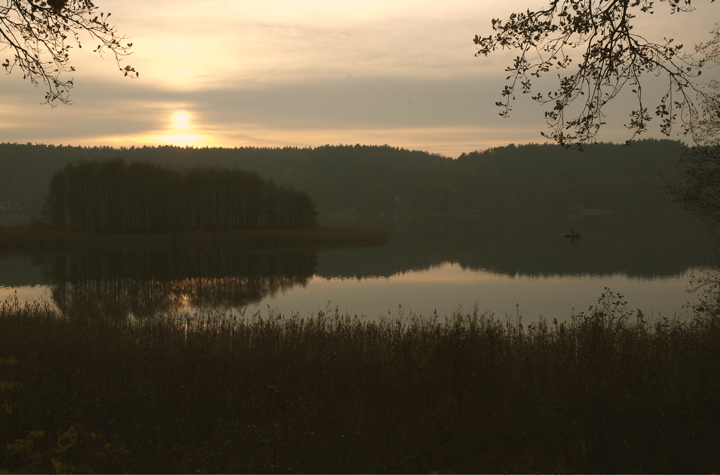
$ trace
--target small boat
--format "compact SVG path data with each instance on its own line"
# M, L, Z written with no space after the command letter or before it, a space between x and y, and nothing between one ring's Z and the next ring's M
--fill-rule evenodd
M576 239L580 239L581 237L580 233L572 228L571 233L564 233L563 236L565 238Z

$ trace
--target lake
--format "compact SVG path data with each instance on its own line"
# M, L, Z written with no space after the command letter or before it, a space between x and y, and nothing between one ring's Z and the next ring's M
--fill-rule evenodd
M7 250L0 259L0 298L17 295L20 300L45 300L65 312L87 310L113 318L147 318L158 313L217 309L248 315L292 314L313 315L321 311L364 316L368 318L449 315L456 311L492 312L496 317L529 322L540 316L563 321L595 304L605 287L626 297L629 309L640 309L648 316L683 316L685 303L697 301L697 295L687 292L690 278L711 262L712 240L703 225L682 214L654 216L592 216L570 215L519 216L482 216L458 218L412 218L405 216L387 216L346 223L381 226L391 230L391 240L382 247L325 250L291 249L212 249L208 250L124 249L93 251L22 253ZM583 236L577 241L562 236L574 228Z

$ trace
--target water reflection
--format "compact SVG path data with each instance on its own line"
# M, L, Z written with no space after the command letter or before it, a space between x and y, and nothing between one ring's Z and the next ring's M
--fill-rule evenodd
M345 249L322 254L318 271L324 277L386 277L409 271L420 271L450 262L469 270L511 276L547 277L556 276L607 276L621 274L634 278L649 278L677 276L694 267L706 264L713 246L710 233L703 223L683 213L653 215L576 216L559 214L515 216L496 215L462 218L430 218L386 220L366 224L392 227L391 239L385 246L375 249ZM569 228L581 234L583 238L572 243L563 236Z
M40 259L45 269L51 297L58 309L70 315L80 312L96 314L119 319L131 315L142 318L162 313L206 307L227 308L241 308L298 285L305 285L316 270L317 260L316 253L304 251L268 252L244 252L228 250L196 251L141 250L133 249L98 252L74 253L69 252Z
M223 249L173 251L158 249L135 249L50 253L28 257L0 256L0 294L11 294L13 289L34 286L63 312L104 315L119 319L132 315L143 318L160 313L209 308L244 308L250 313L270 308L284 314L295 312L307 313L337 307L352 314L377 315L396 311L399 305L425 316L436 310L446 315L459 305L469 310L475 304L501 315L514 311L517 304L526 315L568 317L572 311L593 305L605 286L630 297L632 306L671 315L687 302L688 274L704 266L712 248L709 234L701 224L682 215L589 217L575 218L562 215L509 217L491 216L457 219L392 219L379 223L353 223L374 226L383 225L391 229L391 239L384 247L333 249L324 251ZM571 228L582 233L582 239L572 243L562 234Z

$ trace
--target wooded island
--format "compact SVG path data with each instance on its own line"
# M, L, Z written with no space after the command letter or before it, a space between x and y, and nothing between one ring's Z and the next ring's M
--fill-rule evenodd
M68 163L51 177L42 212L42 218L32 226L3 228L0 234L0 244L110 244L127 242L151 244L200 242L206 243L257 242L327 242L368 241L383 242L388 239L385 231L354 228L319 227L315 203L306 192L279 185L260 177L257 173L237 168L196 166L186 170L169 169L155 164L137 161L128 163L119 158L108 160L83 160Z
M313 227L317 225L317 214L315 204L305 192L278 186L254 173L237 168L227 169L204 167L195 167L186 171L173 170L145 162L126 163L122 158L103 161L82 161L69 163L52 177L43 210L45 222L61 230L88 231L117 233L138 232L167 232L248 229Z

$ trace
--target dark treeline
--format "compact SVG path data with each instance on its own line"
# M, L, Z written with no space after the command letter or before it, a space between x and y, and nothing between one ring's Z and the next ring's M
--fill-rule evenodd
M127 162L117 158L112 160L70 162L54 174L50 182L43 209L43 216L46 222L61 229L102 232L175 232L193 230L218 230L272 228L295 228L317 225L316 207L306 193L268 182L255 173L236 168L224 169L217 167L195 167L183 172L144 162Z
M666 140L643 140L630 145L600 144L588 146L583 153L548 144L513 145L461 155L457 160L418 151L412 151L385 146L325 146L313 148L184 148L171 146L127 148L0 144L0 203L20 203L28 213L37 213L42 204L42 198L53 173L77 158L89 160L110 160L118 156L127 161L141 161L182 170L209 165L250 170L279 184L306 191L315 202L322 213L352 209L359 211L411 211L415 213L466 210L483 212L546 211L564 211L587 208L605 208L620 212L653 212L671 209L672 203L664 203L663 176L672 181L677 177L677 165L686 147L679 142Z

